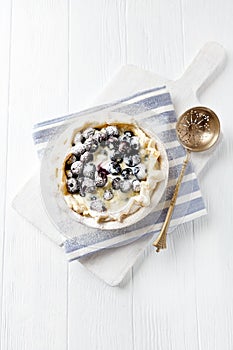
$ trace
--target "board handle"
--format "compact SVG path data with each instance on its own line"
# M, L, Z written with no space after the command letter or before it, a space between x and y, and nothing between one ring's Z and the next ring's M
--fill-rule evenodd
M192 88L194 94L198 94L199 91L205 88L206 85L221 71L224 66L226 59L226 51L221 45L216 42L208 42L201 48L197 55L188 67L180 79L176 80L175 85L177 89L183 88L187 89Z

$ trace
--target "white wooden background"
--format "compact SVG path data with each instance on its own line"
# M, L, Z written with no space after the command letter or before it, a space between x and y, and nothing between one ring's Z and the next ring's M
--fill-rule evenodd
M217 350L233 350L233 191L232 181L233 173L233 115L233 4L231 0L33 0L0 0L0 194L0 310L1 350L75 350L79 349L118 350ZM31 139L31 129L34 122L80 110L89 105L120 66L126 63L132 63L173 79L178 78L202 45L209 40L219 41L226 49L228 56L227 66L222 74L201 96L201 102L215 110L221 119L225 141L215 160L211 162L200 180L201 186L209 213L207 217L181 227L169 240L169 249L157 255L150 246L119 287L111 288L93 276L77 262L67 265L63 252L10 208L12 199L23 183L30 177L38 163Z

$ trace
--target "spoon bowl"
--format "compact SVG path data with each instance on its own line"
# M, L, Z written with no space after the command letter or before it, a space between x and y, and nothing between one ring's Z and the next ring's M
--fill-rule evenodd
M181 115L177 123L176 128L178 139L183 146L187 149L194 152L199 152L207 150L215 144L219 136L220 132L220 124L219 120L217 116L211 109L204 107L195 107L188 110Z

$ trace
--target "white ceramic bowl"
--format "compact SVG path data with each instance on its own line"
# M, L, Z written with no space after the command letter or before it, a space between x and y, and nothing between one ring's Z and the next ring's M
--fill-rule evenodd
M73 226L75 221L90 227L107 230L121 229L133 224L144 218L147 215L157 206L167 186L169 166L167 155L164 145L152 130L145 129L140 121L136 121L133 117L113 112L104 112L100 117L92 119L86 116L80 117L69 125L56 139L48 144L41 166L41 174L40 178L41 184L41 192L44 204L48 214L54 223L61 232L68 232L69 226ZM151 204L147 207L142 207L134 213L125 218L122 222L114 221L97 223L95 219L91 217L85 217L77 213L70 209L65 201L62 193L60 187L62 168L65 156L71 144L74 130L82 130L89 125L94 127L106 123L113 124L114 122L119 123L132 124L136 125L156 141L157 147L160 153L160 161L161 169L164 174L164 179L158 183L151 197Z

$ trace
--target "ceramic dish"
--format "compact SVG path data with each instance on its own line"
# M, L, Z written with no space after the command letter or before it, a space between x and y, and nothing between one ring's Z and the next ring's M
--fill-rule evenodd
M159 202L167 186L169 166L166 151L164 146L155 133L150 130L144 129L142 123L138 122L133 118L126 115L115 113L104 113L98 120L89 118L87 123L87 117L81 118L74 122L52 142L47 147L48 153L43 159L41 169L41 191L44 203L48 213L55 224L61 231L65 216L68 227L70 222L78 222L90 227L108 230L121 229L133 224L142 219L154 209ZM124 212L124 215L116 216L123 211L115 209L120 206L121 191L117 191L110 189L115 195L115 199L114 210L112 210L108 200L103 201L107 208L103 214L92 215L93 211L79 211L74 204L74 197L79 198L83 204L83 197L76 193L75 196L71 193L67 192L67 179L69 182L69 176L65 176L67 171L71 174L71 170L66 168L66 162L72 151L73 147L75 147L74 140L75 135L90 128L101 130L109 126L117 126L123 132L128 129L135 131L141 131L149 140L153 140L156 150L159 154L157 169L160 173L160 177L153 186L150 191L149 202L145 204L141 205L136 204L135 198L139 198L139 194L134 192L131 188L129 198L123 197L129 208L128 202L133 203L130 210ZM84 199L91 197L95 200L99 195L103 196L103 189L97 187L97 192L84 195ZM104 194L109 192L109 185L116 176L111 174L108 183L105 187ZM152 175L152 171L149 171L148 178L155 179ZM121 167L125 170L126 165L122 162ZM136 174L132 181L137 180ZM107 217L106 213L111 213ZM119 200L119 205L116 201ZM150 153L150 159L152 158ZM94 160L96 159L94 154Z

